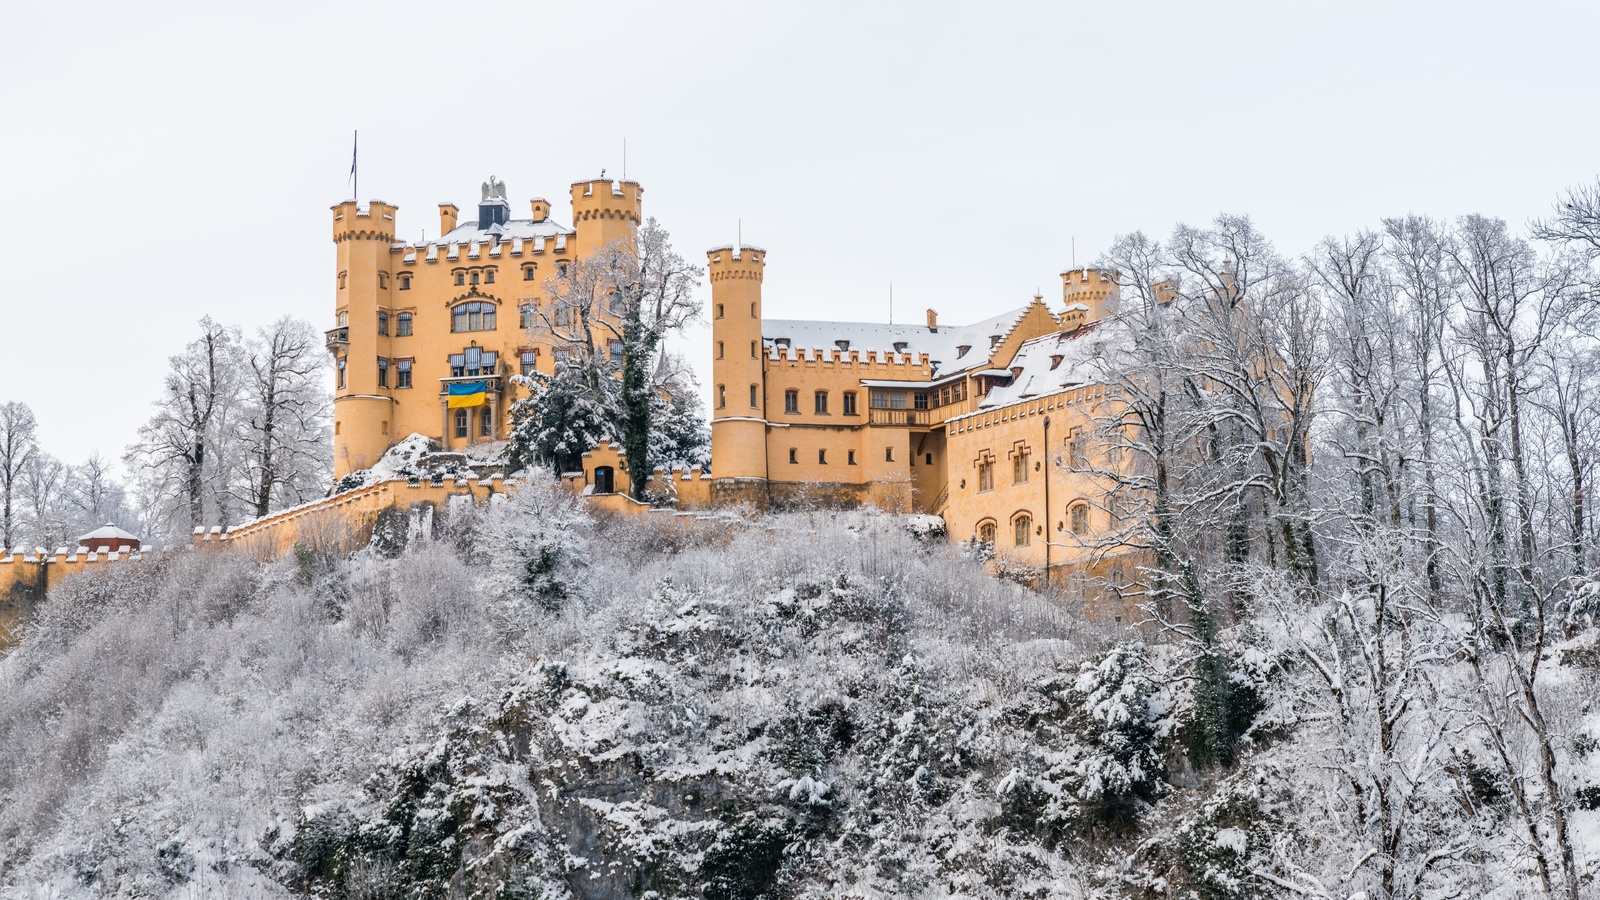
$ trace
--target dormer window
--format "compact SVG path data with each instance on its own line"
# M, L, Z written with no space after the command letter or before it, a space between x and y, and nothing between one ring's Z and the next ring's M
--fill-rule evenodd
M840 352L848 352L850 347L850 340L835 340L835 345Z
M791 345L791 340L786 337L774 339L774 345L782 350L788 350Z
M963 357L971 350L971 346L963 344L957 347L957 358L959 359Z
M902 341L893 342L893 348L896 353L902 353L906 352L908 346L908 342Z
M1065 357L1061 354L1053 354L1051 357L1051 364L1050 368L1052 371L1058 368Z
M1002 336L997 334L998 335L990 335L990 347L992 348L998 345L1001 340Z

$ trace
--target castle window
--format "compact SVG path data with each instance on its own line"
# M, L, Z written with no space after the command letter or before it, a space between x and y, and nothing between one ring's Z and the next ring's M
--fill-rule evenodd
M758 318L757 305L756 303L751 303L750 308L750 318Z
M750 356L753 360L758 357L757 350L757 342L753 341L750 344Z
M347 387L347 369L346 360L340 358L336 364L337 387L341 389Z
M460 438L466 438L468 435L468 416L467 409L457 409L455 415L455 437Z
M1027 546L1031 543L1032 529L1031 517L1026 514L1020 514L1014 521L1014 534L1016 547Z
M525 331L534 327L536 322L536 307L531 304L525 304L519 307L519 327Z
M993 459L987 457L979 462L978 467L977 488L978 492L985 492L993 490L994 484L994 464Z
M788 414L798 414L799 410L798 395L798 391L792 389L785 392L785 412Z
M481 407L480 418L480 435L486 437L492 437L494 432L493 421L490 407L488 405Z
M996 541L997 537L997 526L995 522L991 520L986 520L978 524L977 531L977 540L982 543L992 546Z
M523 267L523 276L525 281L533 281L535 277L535 266L531 264Z
M608 294L606 307L609 312L615 315L621 315L624 310L624 302L621 292L613 290Z
M536 371L536 366L538 354L536 349L529 349L521 352L519 361L520 367L520 374L525 376L532 374Z
M378 275L379 289L388 289L388 274L384 272L380 272Z
M465 285L465 272L457 272L455 275L455 285Z
M853 391L848 391L843 393L842 412L843 415L857 415L857 394Z
M1086 535L1089 529L1089 505L1084 502L1077 502L1070 507L1069 512L1070 529L1076 535Z
M758 385L752 384L750 387L750 404L751 408L759 408L758 397Z
M927 392L918 391L913 393L913 408L920 410L925 410L929 408L929 400Z
M1066 442L1068 463L1069 467L1076 469L1084 468L1088 466L1085 440L1082 428L1071 428Z
M716 359L724 359L724 342L718 340L717 345L717 350Z
M387 389L388 385L389 360L381 357L377 361L377 373L378 387Z
M348 312L341 310L338 314L337 319L337 323L339 327L344 327L348 325Z
M896 353L903 353L907 350L908 342L902 341L893 342L893 348Z
M957 348L958 353L957 358L959 359L963 357L970 351L971 347L970 345L959 345Z
M340 271L337 277L338 287L341 291L347 287L348 271Z
M389 423L386 419L381 422L381 434L385 435L389 434Z
M495 283L495 270L487 270L484 274L484 283L491 284Z
M826 453L826 449L818 449L818 463L821 465L827 465Z
M727 402L726 389L725 385L717 385L717 408L722 409L726 408Z
M412 387L412 376L413 360L409 359L404 359L396 361L396 387L400 389L408 389Z
M836 348L841 352L848 352L850 347L850 340L835 340Z
M377 316L377 331L380 336L388 336L389 332L389 314L386 312L379 312Z
M816 391L814 395L814 413L818 415L825 415L829 413L828 406L828 395L827 391Z
M617 341L611 341L608 346L610 364L614 368L621 368L624 363L624 348L622 343Z
M342 422L336 420L335 425L335 436L340 435L342 427Z
M724 318L724 304L716 304L716 313L715 318L720 319Z
M451 369L451 377L482 377L495 375L498 358L497 351L487 351L475 346L464 348L462 353L449 355L449 362Z
M885 462L893 462L893 451L892 447L885 447Z
M558 301L555 308L554 315L554 324L559 327L566 327L571 325L571 309L569 304L564 301Z
M496 330L496 307L490 302L470 302L456 305L452 311L452 332L466 332L492 330Z
M1013 475L1015 484L1023 484L1029 481L1029 464L1031 455L1026 449L1019 449L1013 456Z
M933 465L933 454L927 453L925 456L925 463L930 466Z
M798 464L797 448L789 448L789 462L792 464Z
M856 465L855 450L847 450L847 465Z
M411 280L412 276L408 274L402 274L399 278L399 289L403 291L410 290L411 288Z
M413 332L412 327L413 321L413 317L411 313L401 313L397 315L396 324L396 336L411 336Z
M569 273L569 261L561 260L556 262L556 272L558 277L567 277Z

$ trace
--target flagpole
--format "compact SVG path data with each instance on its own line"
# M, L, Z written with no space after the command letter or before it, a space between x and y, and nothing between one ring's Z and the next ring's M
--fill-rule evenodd
M358 162L358 130L354 130L353 135L352 176L354 196L355 201L359 204L359 178L357 160Z

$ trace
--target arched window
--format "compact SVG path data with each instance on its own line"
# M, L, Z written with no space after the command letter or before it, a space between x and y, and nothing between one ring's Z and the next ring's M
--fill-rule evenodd
M456 305L452 310L452 332L488 331L496 329L496 309L493 303L475 301Z
M992 546L996 542L997 536L997 524L992 520L984 520L978 524L976 531L976 536L978 541Z
M791 389L785 392L785 412L788 414L798 414L799 410L798 398L799 390Z
M1013 521L1015 542L1016 546L1027 546L1031 543L1032 529L1032 520L1028 514L1024 513L1018 515Z
M411 336L413 332L412 328L413 324L413 315L410 313L399 313L396 318L396 336Z
M857 406L857 393L853 391L846 391L843 395L843 400L842 415L858 415Z
M466 408L456 409L455 418L455 436L458 438L466 438L468 435L468 414Z
M348 271L342 271L338 273L337 281L338 281L338 289L345 289L347 286Z
M346 359L339 359L336 364L337 372L337 387L342 389L346 387L347 383L346 364Z
M1026 449L1018 448L1013 454L1013 472L1014 484L1022 484L1029 481L1030 454Z
M535 278L535 270L536 268L534 264L528 264L523 267L523 275L525 281L533 281Z
M559 327L566 327L571 325L571 309L569 304L564 301L557 301L554 311L554 324Z
M992 491L994 486L994 462L992 458L986 457L979 461L978 465L977 488L979 492Z
M818 415L825 415L829 413L828 406L828 392L824 390L815 391L814 398L814 412Z
M1086 535L1089 530L1089 507L1087 503L1080 501L1070 505L1068 513L1070 530L1076 535Z
M377 315L377 333L381 336L389 336L389 313L381 311Z
M488 405L481 407L480 418L480 434L485 437L492 437L494 433L494 425L493 418L490 407Z

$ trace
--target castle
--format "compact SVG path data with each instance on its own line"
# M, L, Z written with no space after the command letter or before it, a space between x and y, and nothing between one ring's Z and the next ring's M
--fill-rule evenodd
M1081 267L1062 273L1062 308L1055 310L1040 296L972 324L948 326L930 309L922 325L767 319L761 302L767 251L733 244L708 251L712 330L712 472L644 475L681 484L679 508L747 504L760 508L806 502L877 507L943 516L952 539L985 541L1016 564L1117 579L1133 560L1088 551L1094 536L1116 525L1092 469L1117 463L1089 439L1104 397L1081 366L1084 337L1117 306L1115 274ZM571 185L572 228L553 221L548 201L533 198L528 218L511 218L504 184L485 182L476 220L461 221L455 204L440 204L440 237L415 243L396 240L395 205L347 201L333 207L337 325L326 337L336 362L334 476L369 467L401 437L418 432L451 451L506 437L506 411L518 392L510 374L554 371L554 346L533 324L551 301L544 284L577 259L635 236L642 214L640 184L601 178ZM575 490L592 495L615 493L627 466L612 446L585 455L583 471L566 477Z
M333 206L333 238L337 249L335 327L325 335L335 362L334 476L370 467L397 440L418 432L450 451L506 438L506 412L517 395L510 374L554 371L554 338L536 336L531 326L541 312L551 313L545 282L574 261L612 243L631 240L640 222L642 189L636 182L599 179L571 185L572 227L553 221L548 200L532 198L527 218L512 218L505 185L492 179L484 184L476 218L462 221L456 204L441 203L438 239L413 243L396 240L396 206L375 200L365 206L351 200Z

